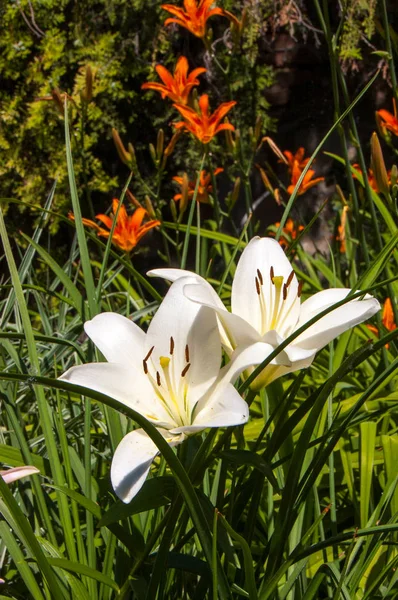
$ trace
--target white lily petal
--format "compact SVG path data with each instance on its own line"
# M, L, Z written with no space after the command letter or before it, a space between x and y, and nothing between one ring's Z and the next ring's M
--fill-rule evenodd
M238 346L242 347L256 342L260 340L260 334L249 324L240 317L228 311L223 304L213 302L213 293L209 293L214 291L209 285L205 286L196 283L185 285L183 291L185 296L190 300L213 309L217 314L221 341L228 354L231 354L234 349Z
M111 469L111 482L116 494L123 502L127 503L131 501L141 488L148 474L152 461L159 452L158 448L147 434L141 429L137 429L127 434L121 441L116 449L112 462ZM181 435L176 436L170 435L168 431L159 428L158 430L168 442L170 446L174 446L182 442L185 436Z
M231 307L233 313L238 315L248 322L262 335L270 329L277 329L279 333L286 334L292 330L299 317L300 301L297 295L298 289L297 277L292 272L292 267L283 250L277 241L271 238L264 238L254 237L244 250L238 263L232 287ZM272 274L278 278L283 278L282 282L279 287L272 284ZM289 280L289 284L286 289L284 298L283 287Z
M232 384L227 384L218 396L213 394L201 411L195 413L193 425L174 429L173 432L178 433L193 433L209 427L224 427L245 424L249 416L249 408L245 400L239 394Z
M5 470L0 471L0 474L5 483L9 484L24 477L40 473L40 471L37 467L27 465L27 466L16 467Z
M174 269L162 268L160 269L154 269L147 272L147 275L153 277L160 277L168 280L173 282L183 277L190 277L194 279L196 283L203 285L208 291L212 299L212 304L221 308L225 308L221 300L213 288L206 279L192 272L186 270L180 269Z
M115 362L132 365L133 364L137 365L142 363L145 334L135 323L120 314L111 312L106 312L97 315L91 320L84 323L84 328L86 333L109 362Z
M172 418L163 405L156 396L153 388L149 380L145 375L143 370L137 371L133 366L129 367L125 365L114 363L90 363L80 366L72 367L62 375L60 379L103 393L119 401L140 413L157 426L172 428L175 424Z
M318 351L340 334L372 317L377 312L380 310L380 304L376 299L366 295L364 300L354 300L342 306L337 308L311 326L295 340L294 345L306 349L316 348ZM342 288L322 290L303 303L299 322L296 327L297 329L321 312L346 297L351 290Z
M173 339L173 351L170 363L170 368L176 389L184 385L188 385L188 403L192 407L217 378L221 360L221 346L216 317L214 311L191 301L183 295L183 287L195 279L191 277L184 277L174 282L164 299L150 324L146 338L146 345L148 349L154 347L148 362L155 371L159 371L163 386L164 384L162 373L158 367L161 357L170 357L170 340Z

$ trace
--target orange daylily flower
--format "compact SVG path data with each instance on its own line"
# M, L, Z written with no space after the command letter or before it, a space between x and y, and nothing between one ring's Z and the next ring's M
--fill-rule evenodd
M151 220L142 225L143 220L148 212L142 207L136 209L130 217L124 205L120 205L116 223L112 237L112 242L126 252L130 252L137 244L144 235L151 229L161 224L159 220ZM109 237L113 222L118 209L119 203L119 199L114 199L112 203L112 216L101 214L96 215L96 219L102 222L109 230L109 231L101 227L92 220L84 218L82 220L83 224L96 230L99 237ZM75 220L74 215L70 213L68 218Z
M302 171L305 167L310 159L309 157L305 158L305 151L304 147L300 147L294 155L289 150L285 150L283 153L287 160L289 168L289 172L292 173L295 164L297 164L298 168ZM278 161L281 162L283 161Z
M279 240L279 244L283 247L288 247L292 241L296 239L298 235L305 227L301 225L297 225L292 218L288 218L282 231L282 234ZM278 229L280 225L280 222L276 222L274 226ZM270 235L275 235L274 232L271 232Z
M216 15L221 15L225 16L223 9L217 7L212 9L210 8L215 2L215 0L191 0L184 0L184 9L170 4L164 4L160 6L162 8L176 17L177 18L167 18L164 24L166 26L171 23L175 23L187 29L196 36L200 38L204 38L206 34L206 25L209 18Z
M370 167L368 170L367 176L369 184L372 190L379 194L380 191L377 182L372 169ZM352 165L362 176L363 178L363 173L358 163ZM387 172L388 181L390 185L391 174L391 170ZM354 178L358 179L355 173L353 175Z
M211 174L206 171L207 170L202 170L200 174L198 191L196 199L198 203L199 202L207 204L209 203L209 195L213 190L211 183ZM188 193L187 191L188 198L193 198L196 185L196 180L192 180L188 182ZM175 176L174 175L173 180L179 184L182 189L183 183L183 177ZM222 168L216 168L214 171L214 177L225 170ZM174 196L175 201L181 200L182 196L182 193L179 193Z
M193 70L188 76L188 71L189 67L187 58L183 56L178 59L173 76L163 65L157 65L155 69L163 84L155 82L148 82L141 85L142 89L151 89L160 92L162 99L169 97L172 101L183 105L187 104L189 95L193 87L199 85L198 75L205 73L206 69L201 67Z
M383 109L376 111L376 119L381 130L385 134L387 130L391 131L394 135L398 136L398 117L396 104L393 98L393 105L394 115L387 110Z
M391 299L388 297L385 301L383 308L382 319L382 324L388 331L392 331L396 329L396 324L395 322L393 309ZM377 336L379 336L379 332L377 327L368 323L367 328L371 331ZM388 348L389 344L386 344L387 349Z
M172 105L180 112L185 121L173 123L173 126L178 129L186 129L196 136L198 140L205 144L209 143L216 134L223 130L229 130L233 131L235 129L233 125L229 123L219 123L236 103L235 101L223 103L215 110L213 114L209 115L209 99L207 94L203 94L199 99L199 103L200 113L198 113L190 107L177 104Z
M315 172L313 169L309 169L305 175L303 180L300 186L298 191L298 195L301 195L314 186L323 181L324 181L324 177L313 178ZM302 170L299 165L297 161L294 161L292 168L291 177L291 184L287 187L287 193L292 194L296 184L302 174Z

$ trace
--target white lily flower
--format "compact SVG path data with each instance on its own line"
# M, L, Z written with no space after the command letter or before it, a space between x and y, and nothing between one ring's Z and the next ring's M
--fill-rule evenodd
M0 475L5 482L5 483L9 484L22 478L28 476L35 474L40 473L39 469L33 466L27 465L25 466L15 467L0 471Z
M252 365L261 364L269 354L268 345L272 345L274 349L295 331L324 310L347 297L351 290L344 288L336 288L320 291L301 303L301 287L291 265L279 243L275 239L254 237L244 250L238 263L232 286L231 312L228 311L210 284L200 276L194 274L195 284L184 285L184 294L193 301L213 309L217 313L222 344L233 360L244 348L256 348L257 356ZM310 326L280 353L262 372L251 385L258 390L284 374L310 366L317 352L337 336L374 315L380 308L379 301L367 294L363 299L355 299L337 308ZM158 269L148 272L149 276L158 276L173 281L193 273L178 269Z
M231 384L242 371L253 363L252 348L241 354L236 361L230 362L220 371L221 346L215 311L191 301L184 296L183 287L195 283L194 277L184 277L172 285L151 322L146 334L132 321L116 313L102 313L84 324L85 331L106 358L108 363L94 363L73 367L62 375L61 379L104 393L137 411L157 427L159 431L171 446L179 444L189 435L207 428L239 425L248 421L248 405ZM111 480L116 493L124 502L129 502L143 485L153 460L159 449L141 428L127 434L116 448L111 467Z

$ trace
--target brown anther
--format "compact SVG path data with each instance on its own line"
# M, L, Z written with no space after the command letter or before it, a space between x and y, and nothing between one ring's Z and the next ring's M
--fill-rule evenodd
M188 343L185 348L185 358L187 363L189 363L190 358L189 349Z
M174 350L174 346L175 346L173 337L170 337L170 355L173 355Z
M286 300L287 296L287 284L284 284L283 287L283 300Z
M260 285L258 280L256 276L255 280L256 290L258 295L260 296L261 291L260 289Z
M273 283L274 275L274 270L272 265L270 268L270 278L272 283Z
M148 368L147 363L145 358L143 361L143 369L145 374L147 375L148 373Z
M157 385L160 386L161 386L161 382L160 375L158 371L156 371L156 375Z
M286 287L288 288L290 284L291 283L294 276L294 271L293 269L289 276L286 282Z
M260 270L258 268L257 270L257 276L261 286L262 284L263 286L263 278Z
M147 354L144 359L144 362L148 361L148 360L152 353L154 349L154 347L153 345Z
M181 377L184 377L188 371L191 365L189 362L182 371L181 373Z
M298 285L297 295L299 299L301 296L303 284L303 281L300 281Z

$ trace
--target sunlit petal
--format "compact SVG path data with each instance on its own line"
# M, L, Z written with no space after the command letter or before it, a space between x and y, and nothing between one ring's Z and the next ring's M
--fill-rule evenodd
M158 448L147 434L141 429L137 429L125 436L119 444L113 457L111 468L111 477L112 485L117 495L123 502L127 503L131 501L141 488L148 474L152 461L159 452ZM173 446L183 442L184 436L180 435L173 436L167 431L159 428L158 430L172 447Z

